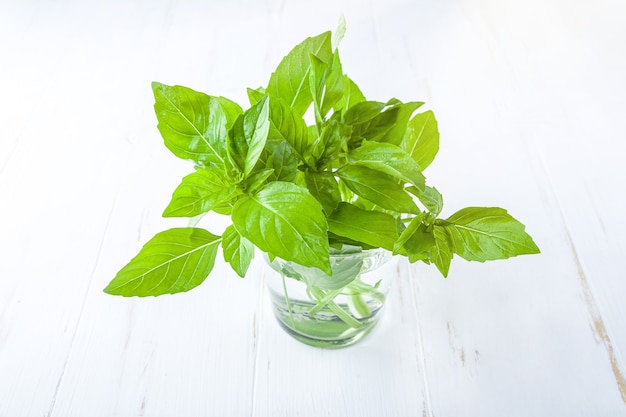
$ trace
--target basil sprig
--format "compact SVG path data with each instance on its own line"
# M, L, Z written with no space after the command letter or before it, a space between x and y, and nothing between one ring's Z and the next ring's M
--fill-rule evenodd
M197 227L171 229L156 234L104 289L107 293L125 296L156 296L187 291L202 283L212 270L220 246L225 260L239 276L244 277L257 248L270 255L330 274L329 248L349 244L368 248L383 248L412 261L432 262L444 276L448 275L451 261L455 254L467 260L481 262L540 252L523 225L501 208L466 207L446 219L439 219L444 200L438 190L428 185L422 172L433 160L439 148L437 122L432 111L418 112L422 102L403 103L396 99L380 102L367 100L355 82L344 74L336 45L345 28L334 39L329 31L306 39L285 56L272 74L266 88L248 89L250 107L245 110L227 98L212 96L184 87L152 83L158 127L166 146L176 156L194 162L195 171L184 177L162 215L169 217L197 217L212 211L230 217L232 222L219 236ZM303 116L312 108L311 124Z

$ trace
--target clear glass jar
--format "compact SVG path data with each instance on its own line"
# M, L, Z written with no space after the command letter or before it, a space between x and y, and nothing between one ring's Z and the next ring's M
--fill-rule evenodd
M314 346L332 348L348 346L360 340L371 331L378 320L385 301L394 272L391 253L382 249L363 250L359 247L345 245L339 250L331 248L330 261L333 273L331 277L316 268L304 267L298 264L277 258L268 263L273 270L267 274L267 284L275 316L286 332L301 342Z

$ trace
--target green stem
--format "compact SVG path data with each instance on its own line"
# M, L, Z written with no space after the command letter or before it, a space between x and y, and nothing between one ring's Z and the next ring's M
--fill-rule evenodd
M384 303L384 295L373 286L365 283L359 279L355 279L352 283L345 287L348 295L360 295L366 294L380 303Z
M291 325L293 329L296 329L295 321L293 317L292 308L289 300L287 288L284 274L281 273L282 283L283 287L283 291L287 307L288 307L289 316L291 321Z
M352 315L362 318L369 317L371 314L371 310L363 298L364 294L382 304L384 301L384 296L381 292L377 290L376 286L373 286L366 283L358 278L344 288L345 294L348 298L349 307L354 314Z
M352 328L357 329L362 328L363 324L353 317L334 302L330 302L328 305L331 311L332 311L343 321Z
M348 296L348 304L354 315L360 318L365 318L370 316L371 312L365 301L363 299L362 294L359 293Z
M353 317L333 301L330 301L326 304L330 310L337 315L338 318L351 327L357 329L362 327L362 323ZM318 288L314 287L310 287L311 292L318 301L322 300L327 294L322 290Z
M331 291L330 291L318 301L318 302L308 313L309 316L312 316L317 313L325 306L330 302L338 295L341 293L342 289ZM314 298L317 300L317 297Z

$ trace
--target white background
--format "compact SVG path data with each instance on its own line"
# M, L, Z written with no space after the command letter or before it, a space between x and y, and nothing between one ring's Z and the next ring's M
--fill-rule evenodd
M88 1L0 1L0 417L56 416L626 416L626 279L624 271L625 242L626 2L546 0L344 1L194 1L136 0ZM441 132L441 151L425 175L444 194L446 216L465 206L503 206L526 224L543 254L484 264L454 260L449 279L442 279L433 267L400 263L384 319L364 342L343 350L322 350L302 345L286 335L275 323L265 292L262 260L257 258L246 279L239 279L219 258L214 272L202 286L186 294L145 299L110 297L101 290L154 233L186 222L159 217L177 183L193 167L167 152L156 129L150 81L179 84L246 104L245 88L265 85L280 58L304 38L334 28L342 12L349 27L340 48L344 70L357 82L370 100L421 100L436 112Z

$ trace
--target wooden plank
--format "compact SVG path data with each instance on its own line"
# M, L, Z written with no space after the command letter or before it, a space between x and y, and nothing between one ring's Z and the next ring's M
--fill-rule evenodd
M622 382L623 365L619 362L622 332L612 333L606 322L623 323L623 315L605 309L625 295L615 275L607 280L615 292L606 298L593 295L594 284L604 278L581 275L576 256L577 246L572 241L555 194L577 190L573 177L572 170L559 170L571 155L590 150L584 139L562 123L572 117L583 122L583 115L572 100L568 119L559 119L567 92L554 88L552 82L566 71L552 54L560 45L574 53L573 40L554 23L561 10L540 4L479 6L471 1L447 6L430 37L439 41L430 47L416 39L427 37L418 30L408 48L408 55L420 56L430 92L436 99L443 145L438 159L426 175L441 187L449 211L468 204L508 206L516 216L524 220L544 252L541 256L488 265L454 264L449 280L435 279L436 273L419 268L415 274L434 277L426 282L417 279L416 295L423 331L426 366L434 415L536 415L550 414L587 415L591 413L618 414L624 411ZM388 38L400 36L402 26L392 14L379 22ZM538 153L546 144L559 143L560 154L552 153L549 160ZM552 187L552 166L563 175L559 187ZM524 36L532 19L532 37ZM428 22L415 22L415 28L428 27ZM391 59L392 50L380 59L384 62ZM568 156L562 153L565 138ZM580 236L591 236L586 229ZM547 73L545 58L551 67ZM572 198L569 207L577 207Z
M610 361L615 385L626 404L626 363L623 358L626 347L626 334L622 331L626 310L623 299L626 294L626 283L618 261L626 250L622 237L626 230L622 214L626 208L626 201L620 194L619 187L626 179L626 171L621 157L626 149L622 143L624 124L622 115L626 108L626 84L622 76L626 63L626 55L614 52L620 50L617 40L626 36L624 25L625 5L621 3L603 2L600 9L582 5L557 10L564 16L559 28L569 36L562 44L563 53L558 61L550 69L550 74L560 73L560 82L553 87L555 99L561 98L559 108L564 122L562 126L548 124L545 137L536 136L535 140L556 196L573 250L593 332ZM568 100L575 85L576 100ZM581 68L573 72L569 68ZM575 103L589 103L582 106ZM568 152L562 152L565 145Z
M11 84L3 86L2 116L13 121L1 135L14 148L0 176L1 248L4 255L0 268L0 318L1 339L0 370L0 415L47 415L52 412L82 312L118 188L128 166L128 126L134 122L123 112L129 108L116 107L116 94L135 73L119 65L124 62L132 63L133 48L127 43L128 49L116 47L102 30L87 30L97 16L112 25L123 24L129 13L147 11L101 8L81 9L80 4L72 7L49 10L43 7L24 17L29 23L20 43L5 56ZM130 90L125 102L131 109L137 101L137 90ZM18 19L12 28L23 29Z
M159 219L161 206L145 204L151 200L150 196L161 192L163 187L158 182L142 189L139 181L130 181L120 196L103 247L99 264L94 273L95 284L90 289L54 409L52 416L113 415L129 414L138 415L241 415L250 413L256 344L258 336L257 312L261 282L253 266L246 280L238 278L219 256L212 274L201 286L188 293L171 296L126 299L103 294L102 289L114 275L117 269L132 256L149 237L165 225Z
M168 227L187 225L185 219L161 219L161 213L182 177L194 169L191 163L178 160L162 144L152 112L153 98L143 94L130 112L135 123L131 148L133 167L127 175L127 182L118 198L102 249L102 255L94 274L95 285L90 289L62 381L59 387L52 416L63 416L103 415L243 415L251 413L260 290L260 275L252 266L246 280L240 280L224 262L220 251L213 273L203 285L186 294L143 299L120 299L103 294L102 289L118 270L155 233ZM206 25L206 16L191 5L178 4L167 10L167 24L156 24L152 27L154 39L146 36L143 45L151 50L137 60L144 67L141 78L126 80L140 84L149 94L149 84L153 79L167 83L184 85L213 94L232 95L233 88L228 84L242 81L229 77L221 80L210 72L228 74L228 68L237 68L236 63L219 55L218 36L225 36L224 25ZM211 218L200 224L218 235L226 225L222 219ZM245 97L245 86L239 85L239 101Z

